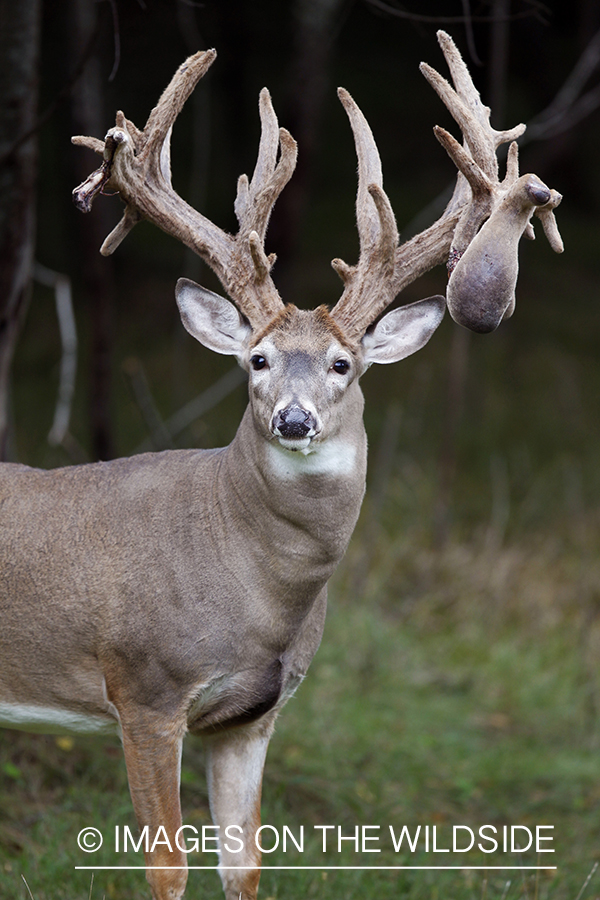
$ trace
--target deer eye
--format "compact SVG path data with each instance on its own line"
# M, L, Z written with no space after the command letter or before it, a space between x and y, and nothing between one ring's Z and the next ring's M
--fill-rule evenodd
M333 363L332 367L335 372L340 375L344 375L350 370L350 365L348 361L344 359L339 359Z
M250 358L250 362L253 369L257 371L263 369L267 364L266 360L261 354L255 354Z

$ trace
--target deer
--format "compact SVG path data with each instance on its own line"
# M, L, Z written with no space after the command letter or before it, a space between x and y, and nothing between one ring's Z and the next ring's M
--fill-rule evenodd
M146 875L154 900L181 900L188 876L179 791L182 742L188 731L204 739L211 816L219 831L219 872L227 900L255 900L262 858L255 837L260 825L261 786L267 749L278 713L303 680L323 634L328 582L348 547L365 491L367 449L360 378L372 364L392 364L424 347L449 306L453 319L477 332L490 331L513 312L519 240L537 215L554 250L563 249L553 212L562 197L534 175L519 175L516 139L525 127L496 131L451 37L438 35L455 87L424 63L421 68L462 129L463 145L440 127L434 131L458 168L455 192L439 220L403 245L383 183L380 157L369 124L347 90L337 91L352 128L358 161L357 224L360 246L357 264L332 260L344 288L335 306L304 310L283 303L271 275L275 258L265 250L265 236L272 207L292 175L296 160L296 142L279 124L266 88L260 93L261 138L253 177L239 177L235 207L240 230L231 236L184 202L171 186L170 132L187 98L217 57L214 50L200 51L181 64L141 131L119 111L104 140L78 135L72 141L102 155L102 165L74 190L75 205L87 212L99 192L118 192L125 205L124 215L99 252L110 255L139 220L147 219L197 253L217 275L231 301L185 278L177 281L176 298L184 327L204 348L234 357L248 374L248 405L232 442L226 448L169 450L45 471L10 462L0 466L0 723L9 728L51 732L117 732L121 737L134 812L140 828L163 837L145 851ZM387 310L404 287L430 269L449 260L448 298L439 295ZM505 178L499 179L497 147L510 142ZM227 841L231 827L244 841Z

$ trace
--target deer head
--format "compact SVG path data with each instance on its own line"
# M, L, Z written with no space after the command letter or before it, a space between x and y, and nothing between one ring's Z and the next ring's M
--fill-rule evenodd
M358 338L349 336L324 306L312 311L300 310L288 304L263 328L253 328L230 302L187 279L179 279L176 295L184 327L203 345L216 352L235 356L249 375L249 393L254 422L261 435L268 440L276 439L284 449L310 454L325 440L331 440L342 433L347 415L343 401L345 397L356 397L352 386L372 363L391 363L410 355L425 344L443 317L445 305L442 296L419 301L389 313L374 327Z

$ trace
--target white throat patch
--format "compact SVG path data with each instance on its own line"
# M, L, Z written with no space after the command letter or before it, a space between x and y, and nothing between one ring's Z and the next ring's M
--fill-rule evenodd
M356 456L357 450L354 444L336 438L322 443L314 444L304 450L295 451L286 449L277 441L268 444L268 458L274 474L282 480L293 480L305 475L349 476L354 471L356 464Z

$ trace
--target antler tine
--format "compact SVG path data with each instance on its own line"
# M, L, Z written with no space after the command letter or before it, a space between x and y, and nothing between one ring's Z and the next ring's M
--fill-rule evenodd
M356 266L350 266L339 259L333 259L332 265L345 284L344 292L332 312L332 316L350 337L362 336L366 328L393 301L392 280L394 272L394 255L398 242L398 232L392 208L384 191L380 156L371 130L362 112L346 90L339 88L338 95L347 113L353 133L358 161L358 187L356 203L356 211L360 248L359 260Z
M72 141L103 153L103 165L73 191L74 202L84 213L90 210L94 197L105 189L119 192L125 203L125 212L120 222L102 244L101 254L110 255L139 220L147 219L200 255L218 276L225 289L254 327L261 328L284 307L270 276L275 257L264 253L264 237L273 205L294 171L296 160L296 143L286 130L280 129L267 90L261 91L260 110L262 129L257 163L251 184L244 175L240 178L235 208L240 226L237 236L228 234L183 201L172 188L170 166L170 139L173 125L185 102L198 82L216 58L216 51L210 50L192 55L180 66L149 116L142 132L119 111L115 126L109 130L103 143L87 137L76 137ZM277 147L281 155L277 163Z
M139 149L151 156L155 156L157 148L160 152L165 141L170 141L170 132L185 103L201 79L206 73L215 60L217 55L216 50L212 49L205 51L200 51L186 59L179 67L168 85L163 92L158 102L149 115L142 137L143 146Z
M246 175L241 175L238 182L235 210L239 225L238 239L249 241L257 278L262 281L270 271L276 259L275 254L265 255L263 244L268 224L273 207L281 192L290 179L294 171L297 158L297 144L287 130L279 127L268 89L262 88L259 98L259 110L261 121L261 136L255 169L250 183ZM277 162L277 152L279 148L281 156Z
M503 143L515 140L526 130L525 124L520 124L509 130L498 131L491 127L490 122L491 109L483 104L466 65L452 38L445 32L440 29L437 33L438 40L452 77L455 91L437 71L425 63L421 63L420 70L438 94L461 129L475 161L489 177L496 179L498 175L497 147Z
M257 196L258 192L273 175L275 170L277 153L279 146L279 127L277 118L272 105L268 89L262 88L259 97L259 113L261 121L261 134L257 159L251 183L246 175L241 175L238 181L238 190L234 207L241 231L256 230L248 227L248 213Z
M382 167L378 150L371 130L366 119L348 92L342 88L338 88L338 95L348 115L355 139L358 165L358 184L356 208L357 222L361 251L365 251L377 242L380 230L380 223L375 204L369 201L369 186L375 184L381 188L383 187Z
M559 205L562 200L562 195L556 191L552 190L550 199L546 205L536 208L535 215L540 219L545 234L553 250L558 253L564 252L564 245L561 237L553 210Z

